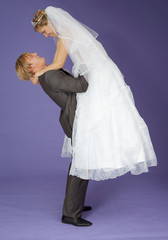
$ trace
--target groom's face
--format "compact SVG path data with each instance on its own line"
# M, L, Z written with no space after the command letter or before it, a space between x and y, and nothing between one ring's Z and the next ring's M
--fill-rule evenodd
M37 53L37 52L33 53L29 53L29 55L27 59L27 61L30 65L30 70L34 73L35 73L40 70L44 68L46 65L45 58L43 57L38 56Z

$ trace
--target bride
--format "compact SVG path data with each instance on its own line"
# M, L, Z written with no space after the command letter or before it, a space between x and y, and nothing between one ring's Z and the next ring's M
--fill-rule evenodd
M136 108L133 95L129 86L125 83L123 75L117 66L107 54L101 43L96 39L98 34L87 26L73 18L71 15L62 9L49 6L44 10L38 10L34 15L32 22L34 30L42 34L46 37L53 37L56 43L56 52L52 64L48 65L44 70L38 72L31 80L34 84L38 84L38 77L48 70L58 69L63 67L69 53L69 55L73 63L72 73L75 78L79 75L83 75L89 84L87 92L77 94L77 107L73 126L72 145L71 144L71 139L65 136L62 152L62 157L72 156L72 162L70 171L70 175L74 175L83 179L102 180L115 178L124 174L130 171L134 175L140 174L144 172L148 172L148 167L157 165L157 158L154 151L147 125Z

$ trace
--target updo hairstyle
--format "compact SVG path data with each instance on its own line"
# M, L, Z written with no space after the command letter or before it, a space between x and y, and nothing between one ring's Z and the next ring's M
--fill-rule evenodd
M48 22L47 15L45 12L45 10L40 10L40 9L34 14L34 18L32 20L32 24L34 25L34 29L36 32L40 29L39 28L44 26L47 25Z

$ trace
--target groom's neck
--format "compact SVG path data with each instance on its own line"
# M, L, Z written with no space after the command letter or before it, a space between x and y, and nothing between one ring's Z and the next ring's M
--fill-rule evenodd
M40 65L37 69L36 67L35 73L36 72L40 71L46 68L48 66L45 64L41 66Z
M47 67L46 63L41 70Z

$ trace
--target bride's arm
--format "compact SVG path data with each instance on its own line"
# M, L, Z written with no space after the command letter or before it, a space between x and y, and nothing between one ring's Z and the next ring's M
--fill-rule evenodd
M68 53L65 47L61 38L58 38L57 40L57 44L56 44L57 46L55 55L53 61L53 63L49 65L45 68L37 72L36 72L35 76L37 77L41 75L47 71L52 70L56 70L62 68L64 66L66 59L68 55Z

